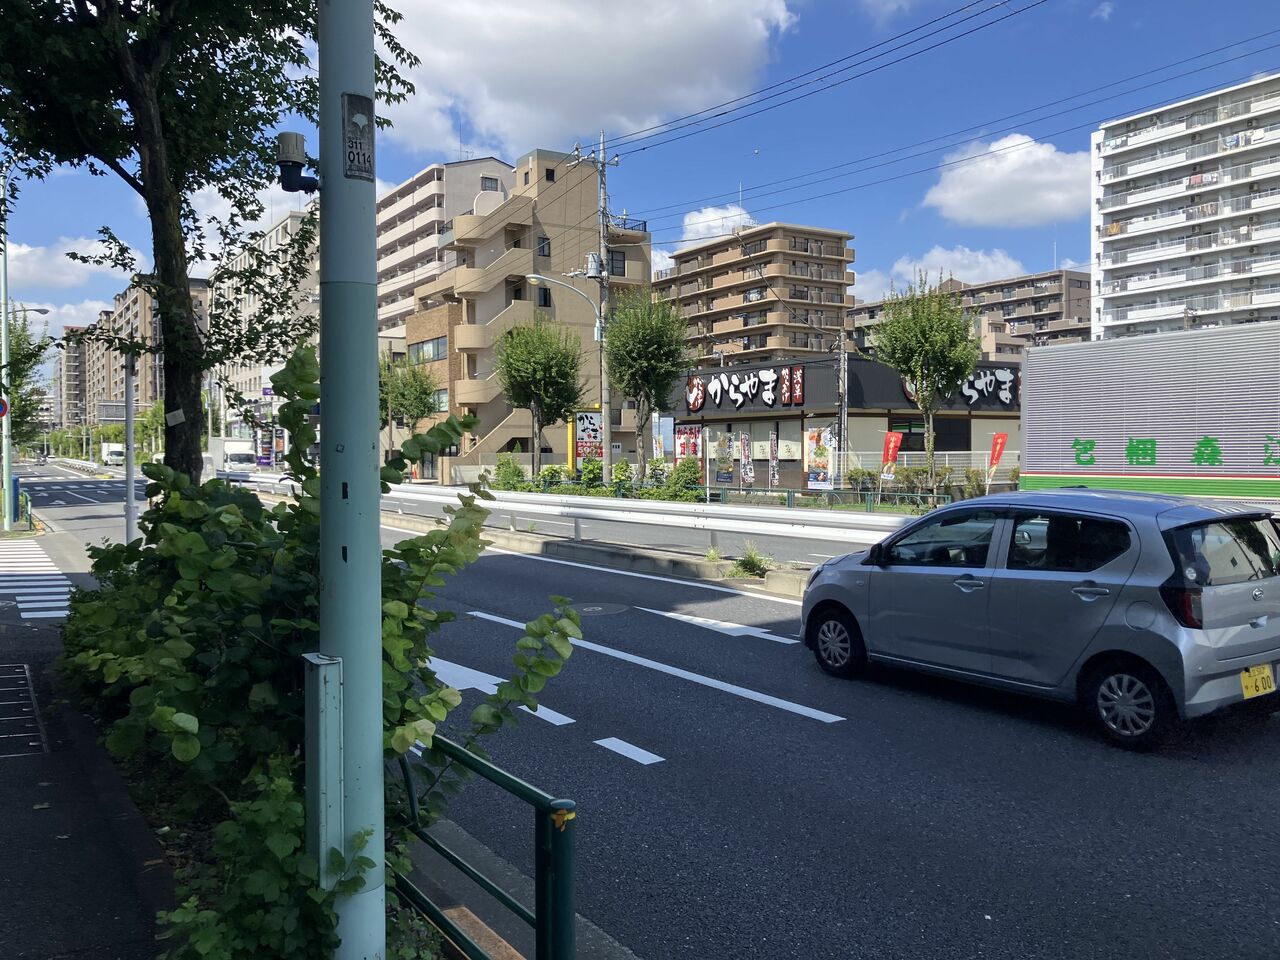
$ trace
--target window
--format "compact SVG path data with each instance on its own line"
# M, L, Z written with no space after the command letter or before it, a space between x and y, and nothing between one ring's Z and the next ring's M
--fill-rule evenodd
M1170 531L1165 535L1178 570L1185 579L1200 586L1215 586L1270 578L1280 575L1280 534L1272 521L1265 518L1243 518L1180 528Z
M545 236L539 236L537 240L536 253L538 256L547 257L551 256L551 239Z
M1015 313L1015 304L1002 304L1002 317L1012 317Z
M495 192L499 191L500 187L498 178L489 176L481 176L481 192Z
M425 341L414 343L408 345L408 359L410 363L416 364L446 359L448 350L448 339L446 335Z
M621 250L608 250L608 270L610 276L625 277L626 273L626 258L625 251Z
M528 185L530 182L530 172L526 170L523 176L523 181L524 185Z
M545 173L545 178L547 182L555 182L555 168L546 168Z
M953 512L913 530L886 548L886 563L896 565L981 568L985 567L997 517L993 510Z
M538 290L538 307L543 308L550 308L552 304L551 292L549 288L545 286L541 286L537 288Z
M1081 573L1096 570L1126 553L1131 545L1128 527L1123 522L1075 516L1034 513L1018 513L1015 518L1007 565L1009 570L1037 570Z
M449 401L447 388L441 388L434 391L434 398L439 411L444 412L448 410Z

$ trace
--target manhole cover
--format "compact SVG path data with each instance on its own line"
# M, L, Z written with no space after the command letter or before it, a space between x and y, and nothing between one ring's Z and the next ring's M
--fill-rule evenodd
M589 603L583 604L575 604L571 606L582 616L602 616L620 613L626 610L626 606L618 604L601 603L597 604Z

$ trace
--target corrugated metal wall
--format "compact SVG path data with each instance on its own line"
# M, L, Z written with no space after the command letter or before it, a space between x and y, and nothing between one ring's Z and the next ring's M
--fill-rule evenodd
M1025 473L1074 476L1105 475L1152 475L1176 477L1280 477L1280 466L1265 465L1268 436L1280 439L1280 324L1263 323L1181 333L1152 335L1031 350L1025 365L1023 386L1024 468ZM1127 453L1130 439L1155 440L1155 464L1131 463ZM1216 437L1222 456L1219 466L1194 462L1197 445L1204 437ZM1072 443L1077 440L1095 442L1091 451L1082 453ZM1271 444L1270 452L1280 459L1280 444ZM1094 464L1081 463L1092 454Z

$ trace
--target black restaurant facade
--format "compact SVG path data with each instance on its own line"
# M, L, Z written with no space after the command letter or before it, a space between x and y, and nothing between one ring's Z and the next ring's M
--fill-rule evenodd
M839 415L838 371L836 358L806 359L690 370L671 396L677 458L695 452L707 463L709 480L737 486L744 482L760 489L770 486L771 446L777 446L777 487L799 489L817 485L813 452L825 428L834 437ZM848 358L848 421L845 437L846 467L878 468L886 431L903 432L903 451L924 450L923 421L902 378L892 367L852 354ZM1020 371L1017 366L983 362L935 416L938 451L989 451L994 433L1007 433L1006 464L1020 451ZM727 450L733 454L732 480L728 480ZM743 469L744 451L750 454Z

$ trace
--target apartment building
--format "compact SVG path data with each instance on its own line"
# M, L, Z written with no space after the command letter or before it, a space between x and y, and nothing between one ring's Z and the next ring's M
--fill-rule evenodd
M241 397L245 406L237 407L217 398L213 401L221 409L225 408L223 428L226 436L261 439L259 429L254 425L258 420L273 419L276 403L271 387L271 376L283 368L285 356L294 345L289 345L275 361L230 364L217 371L223 395L233 391ZM227 264L232 273L243 270L263 254L271 255L287 249L318 200L313 200L302 210L290 211L265 230L254 245L255 251L244 250ZM314 327L318 322L319 278L318 241L311 247L309 269L299 284L288 308L291 317L309 317ZM239 288L230 280L216 285L214 292L215 309L224 309L233 303L246 323L263 309L260 295L253 286ZM278 266L269 260L266 272L268 279L278 274Z
M64 341L55 358L54 387L56 397L57 423L63 429L85 423L86 413L86 391L85 370L86 344L75 336L84 333L86 326L67 325L64 329Z
M675 302L687 320L690 351L699 366L764 361L826 353L836 341L854 299L846 292L855 279L849 269L855 254L849 246L852 235L842 231L774 222L746 227L730 237L711 240L676 251L673 265L654 277L654 295Z
M600 403L599 350L593 334L599 290L596 280L564 276L584 269L588 253L599 251L597 173L590 163L571 165L571 154L535 149L516 162L509 197L493 191L477 195L473 211L453 217L442 236L443 248L454 256L457 265L417 289L418 310L408 321L406 339L410 360L428 364L445 388L448 413L475 413L481 424L453 456L441 459L438 476L447 482L469 479L518 443L525 454L530 451L532 426L528 412L508 406L495 373L495 344L512 326L530 324L540 314L576 333L582 345L583 408L598 408ZM645 222L616 216L609 225L607 269L613 291L648 284L651 274L650 239ZM621 443L621 457L635 457L635 414L616 399L610 412L614 443ZM544 431L545 462L566 462L568 447L565 427L555 426ZM571 284L578 292L553 285L531 285L528 276L540 273Z
M1094 271L1092 334L1097 339L1280 319L1280 74L1271 74L1232 87L1103 124L1092 136L1092 255Z
M983 360L1020 363L1028 347L1090 340L1090 274L1078 270L1060 269L970 285L950 277L941 284L941 289L956 294L963 306L975 319L975 332L980 340ZM862 346L874 347L874 329L883 317L884 300L872 302L860 302L849 313L855 339Z
M100 340L86 340L84 353L85 417L88 423L117 423L124 421L124 360L122 355ZM114 297L113 310L100 312L95 326L101 331L149 344L161 343L161 334L154 299L143 287L135 283ZM145 410L164 398L163 357L158 353L145 353L138 358L135 385L135 410ZM197 319L203 323L208 311L209 287L207 280L192 278L189 283Z
M402 325L415 310L414 290L452 265L452 252L444 248L443 236L447 222L456 215L464 215L475 209L480 194L496 194L505 200L514 184L514 173L509 164L492 156L449 163L431 165L397 186L377 201L377 234L378 316L379 330Z

